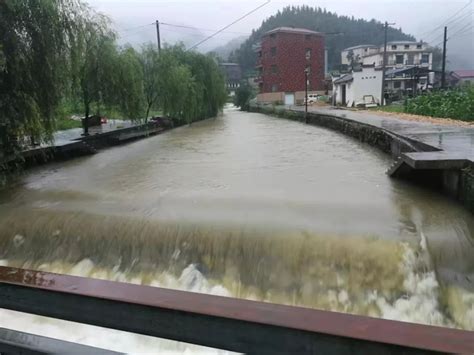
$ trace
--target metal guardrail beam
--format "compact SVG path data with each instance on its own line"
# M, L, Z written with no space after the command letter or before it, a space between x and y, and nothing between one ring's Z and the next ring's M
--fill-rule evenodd
M143 286L4 267L0 267L0 307L13 310L120 330L211 347L252 354L351 354L355 353L370 354L423 354L435 352L448 353L474 353L474 332L399 322L346 314L244 300Z
M62 355L66 354L87 355L120 355L121 353L101 349L46 337L0 328L0 354L5 355L16 355L20 354L25 355L54 354Z

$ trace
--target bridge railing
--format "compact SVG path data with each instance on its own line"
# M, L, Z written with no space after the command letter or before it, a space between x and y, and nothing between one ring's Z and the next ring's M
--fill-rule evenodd
M400 322L347 314L223 297L152 287L4 267L0 267L0 308L141 334L226 350L250 354L351 354L356 353L367 354L474 353L474 332ZM0 351L8 344L0 338Z

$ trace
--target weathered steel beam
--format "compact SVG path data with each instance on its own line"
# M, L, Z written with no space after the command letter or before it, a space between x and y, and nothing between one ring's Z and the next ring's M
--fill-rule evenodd
M62 355L67 354L96 355L120 355L121 353L111 351L64 341L47 337L40 336L27 333L0 328L0 354L5 355L16 355L20 354L25 355L54 354Z
M399 322L346 314L222 297L144 286L76 277L4 267L0 267L0 307L13 310L147 335L195 344L251 354L347 354L351 353L376 354L412 354L437 352L446 353L474 353L474 332Z

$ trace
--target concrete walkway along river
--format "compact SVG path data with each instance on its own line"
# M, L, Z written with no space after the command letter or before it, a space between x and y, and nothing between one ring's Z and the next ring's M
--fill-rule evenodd
M404 182L391 179L384 174L392 158L369 146L333 131L255 113L246 113L230 109L223 116L176 129L158 136L104 151L96 155L33 169L19 184L0 196L0 264L5 265L252 299L465 329L474 330L474 222L471 214L450 199ZM79 334L80 324L59 325L54 321L32 316L28 326L47 333L64 331L65 339L122 351L156 350L154 340L136 335L97 337L97 330ZM0 325L24 330L26 316L1 310Z

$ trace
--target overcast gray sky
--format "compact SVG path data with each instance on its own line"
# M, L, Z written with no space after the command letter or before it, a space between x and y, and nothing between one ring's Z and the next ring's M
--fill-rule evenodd
M315 1L293 0L272 0L269 4L228 29L229 32L221 34L214 40L206 44L202 49L207 50L224 43L235 37L249 32L260 25L262 21L287 5L299 5L304 4L321 7L341 15L352 16L369 20L373 18L377 20L396 23L395 27L400 27L407 33L413 34L419 39L426 40L435 45L442 41L442 28L434 30L462 8L468 5L456 18L463 14L467 15L460 21L455 21L447 26L453 37L447 49L456 57L456 65L474 68L474 29L472 29L474 5L472 1L462 0L342 0L325 0ZM198 32L188 29L161 25L163 41L174 42L178 38L182 38L188 43L198 42L205 34L213 33L209 30L221 28L262 3L266 0L178 0L174 1L164 0L87 0L95 9L110 16L121 38L121 43L128 42L135 44L154 40L156 35L153 25L148 25L157 20L166 23L191 26L202 29Z

